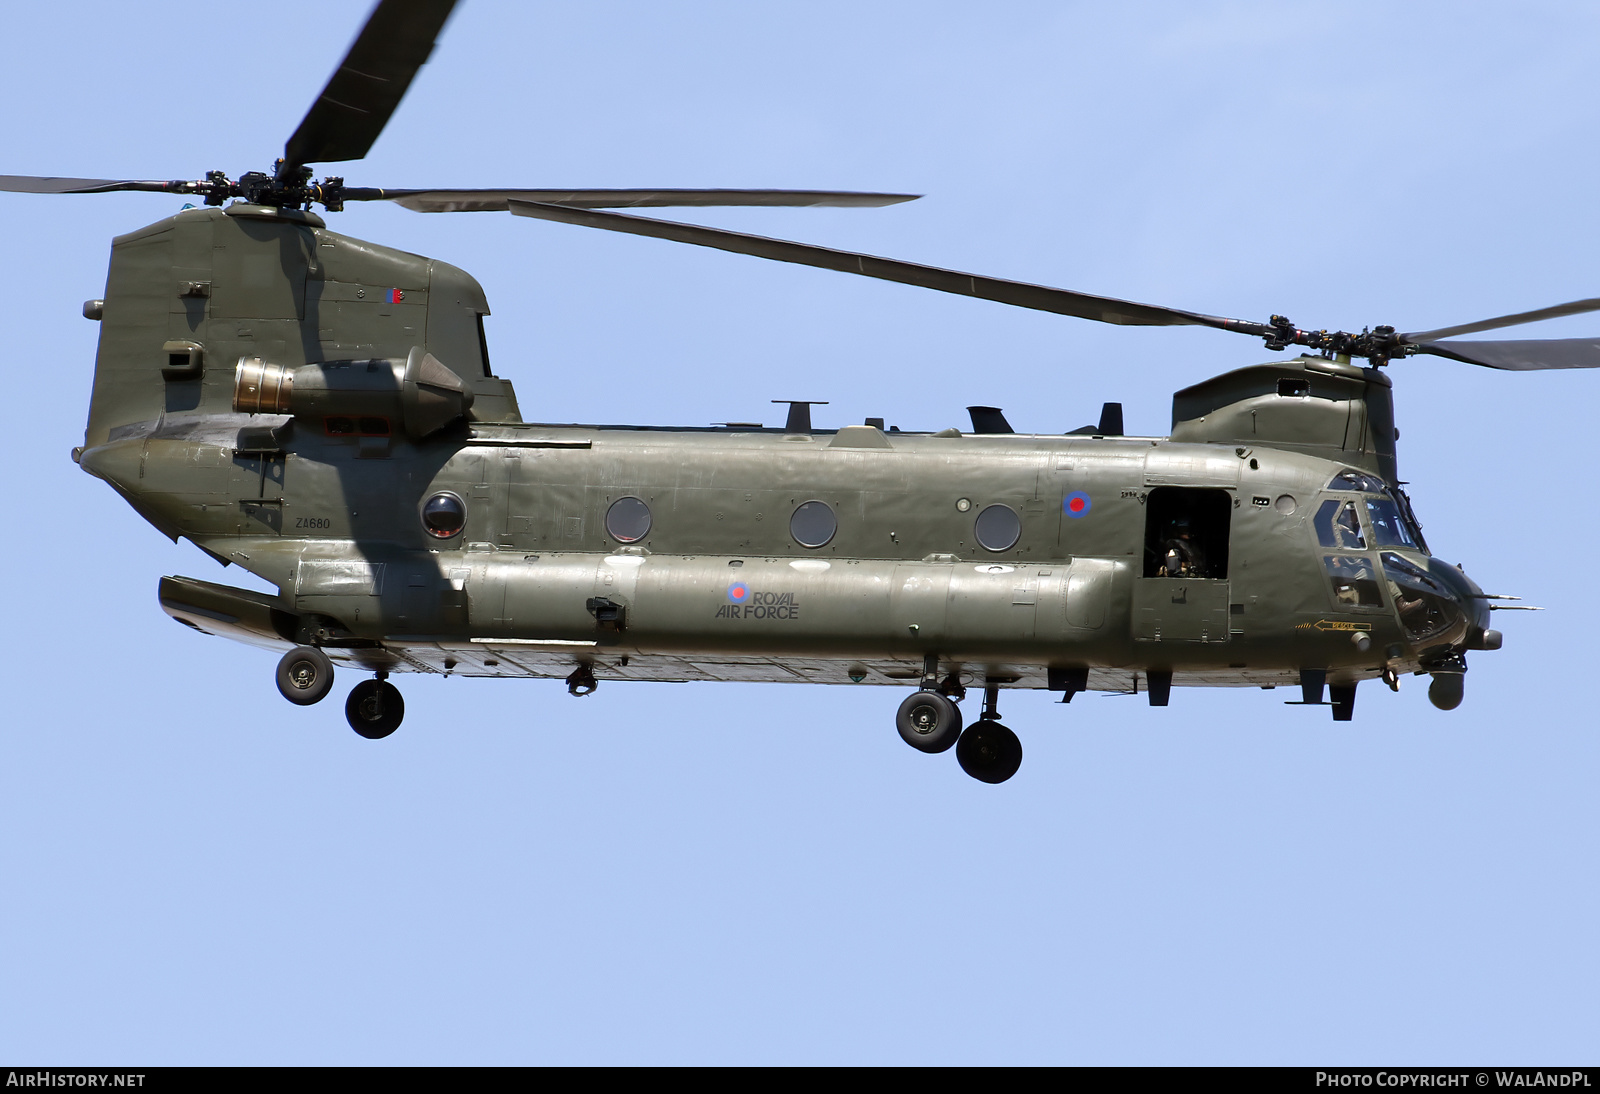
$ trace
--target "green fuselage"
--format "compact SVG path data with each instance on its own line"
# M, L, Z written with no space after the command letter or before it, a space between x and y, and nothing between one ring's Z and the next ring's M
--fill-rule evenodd
M1425 665L1432 652L1461 646L1488 618L1475 585L1384 524L1394 464L1386 378L1314 358L1245 370L1183 393L1173 438L886 432L869 424L819 432L523 424L509 383L490 374L479 319L488 309L475 282L453 267L327 232L314 216L237 208L188 212L117 241L108 284L95 394L81 466L112 484L150 523L278 586L275 599L181 578L162 584L168 613L202 630L282 647L312 641L370 669L564 677L580 664L616 678L904 682L921 677L926 657L963 678L1042 688L1059 672L1089 670L1089 687L1129 691L1140 673L1172 671L1180 684L1275 685L1313 668L1345 682ZM470 409L441 428L399 420L401 361L428 351ZM301 370L293 413L237 414L243 360ZM441 497L465 522L430 532L423 510ZM1374 475L1365 491L1334 483L1347 467ZM1405 565L1421 571L1425 597L1406 590ZM1306 390L1271 377L1309 375ZM1349 526L1330 540L1332 512Z

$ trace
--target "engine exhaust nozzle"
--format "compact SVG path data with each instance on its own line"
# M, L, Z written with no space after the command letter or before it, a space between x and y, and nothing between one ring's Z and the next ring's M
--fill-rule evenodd
M233 411L241 413L289 413L294 389L294 374L292 369L283 365L269 364L259 357L241 357L237 365L233 401Z

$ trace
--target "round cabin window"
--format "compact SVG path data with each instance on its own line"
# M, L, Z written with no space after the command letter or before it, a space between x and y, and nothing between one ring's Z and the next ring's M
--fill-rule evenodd
M644 538L650 532L652 517L647 503L637 497L627 496L614 501L607 511L605 521L607 532L616 540L623 543L632 543Z
M828 504L822 501L808 501L797 507L790 520L791 536L801 545L810 548L818 548L826 545L837 532L837 521L834 512Z
M453 537L463 529L466 516L465 503L454 493L441 492L429 497L422 509L422 520L426 529L432 536L442 539Z
M975 536L980 545L988 550L998 552L1010 549L1019 541L1021 530L1020 518L1015 510L1004 504L995 504L987 507L981 511L975 522Z

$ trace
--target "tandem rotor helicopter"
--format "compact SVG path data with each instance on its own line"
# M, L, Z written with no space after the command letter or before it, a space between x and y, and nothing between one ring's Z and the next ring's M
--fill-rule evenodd
M1349 721L1360 682L1426 673L1435 706L1461 703L1467 653L1501 647L1489 613L1507 605L1430 551L1398 477L1389 363L1420 353L1506 370L1600 367L1600 342L1588 339L1460 341L1456 337L1600 309L1598 298L1426 332L1308 330L1279 315L1255 323L624 213L618 206L885 206L915 195L826 191L382 189L314 177L311 165L363 159L434 47L455 0L381 0L271 171L163 182L0 175L0 189L49 195L136 191L195 196L202 204L114 240L104 296L83 305L101 331L87 431L72 457L162 532L275 584L277 596L185 577L162 578L160 605L185 626L283 652L275 681L290 703L312 705L330 694L337 668L361 674L344 707L357 734L382 739L400 726L405 704L389 676L407 672L563 679L574 696L618 680L867 683L912 688L895 717L900 736L921 752L954 751L967 774L997 784L1018 771L1022 745L997 715L1004 688L1141 693L1165 707L1174 687L1301 685L1302 700ZM322 216L359 201L391 201L418 212L490 211L668 239L1124 326L1197 325L1260 338L1272 352L1302 346L1303 355L1238 369L1176 392L1168 437L1126 437L1119 404L1106 404L1097 423L1063 435L1015 434L999 407L971 406L971 431L902 432L875 418L834 430L812 428L809 403L791 403L781 429L736 422L708 429L525 422L510 381L493 373L482 327L488 300L472 276L448 264L329 231ZM964 729L959 703L977 690L982 711Z

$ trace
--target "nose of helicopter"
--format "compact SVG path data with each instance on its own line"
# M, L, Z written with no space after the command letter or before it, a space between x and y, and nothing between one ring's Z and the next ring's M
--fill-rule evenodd
M1453 598L1466 625L1465 648L1475 650L1500 649L1501 637L1499 632L1489 627L1490 613L1489 600L1479 585L1465 573L1460 564L1451 565L1432 558L1430 569L1448 578Z
M1488 627L1489 607L1481 588L1458 566L1433 557L1422 561L1393 552L1383 552L1382 563L1394 594L1395 608L1410 644L1424 655L1424 660L1459 659L1459 651L1497 649L1500 643L1499 633Z
M1381 557L1394 594L1394 605L1402 626L1432 680L1429 689L1429 700L1441 710L1454 710L1464 698L1465 652L1469 650L1493 650L1501 647L1501 634L1488 626L1489 614L1488 598L1462 568L1431 557L1421 562L1387 551Z

